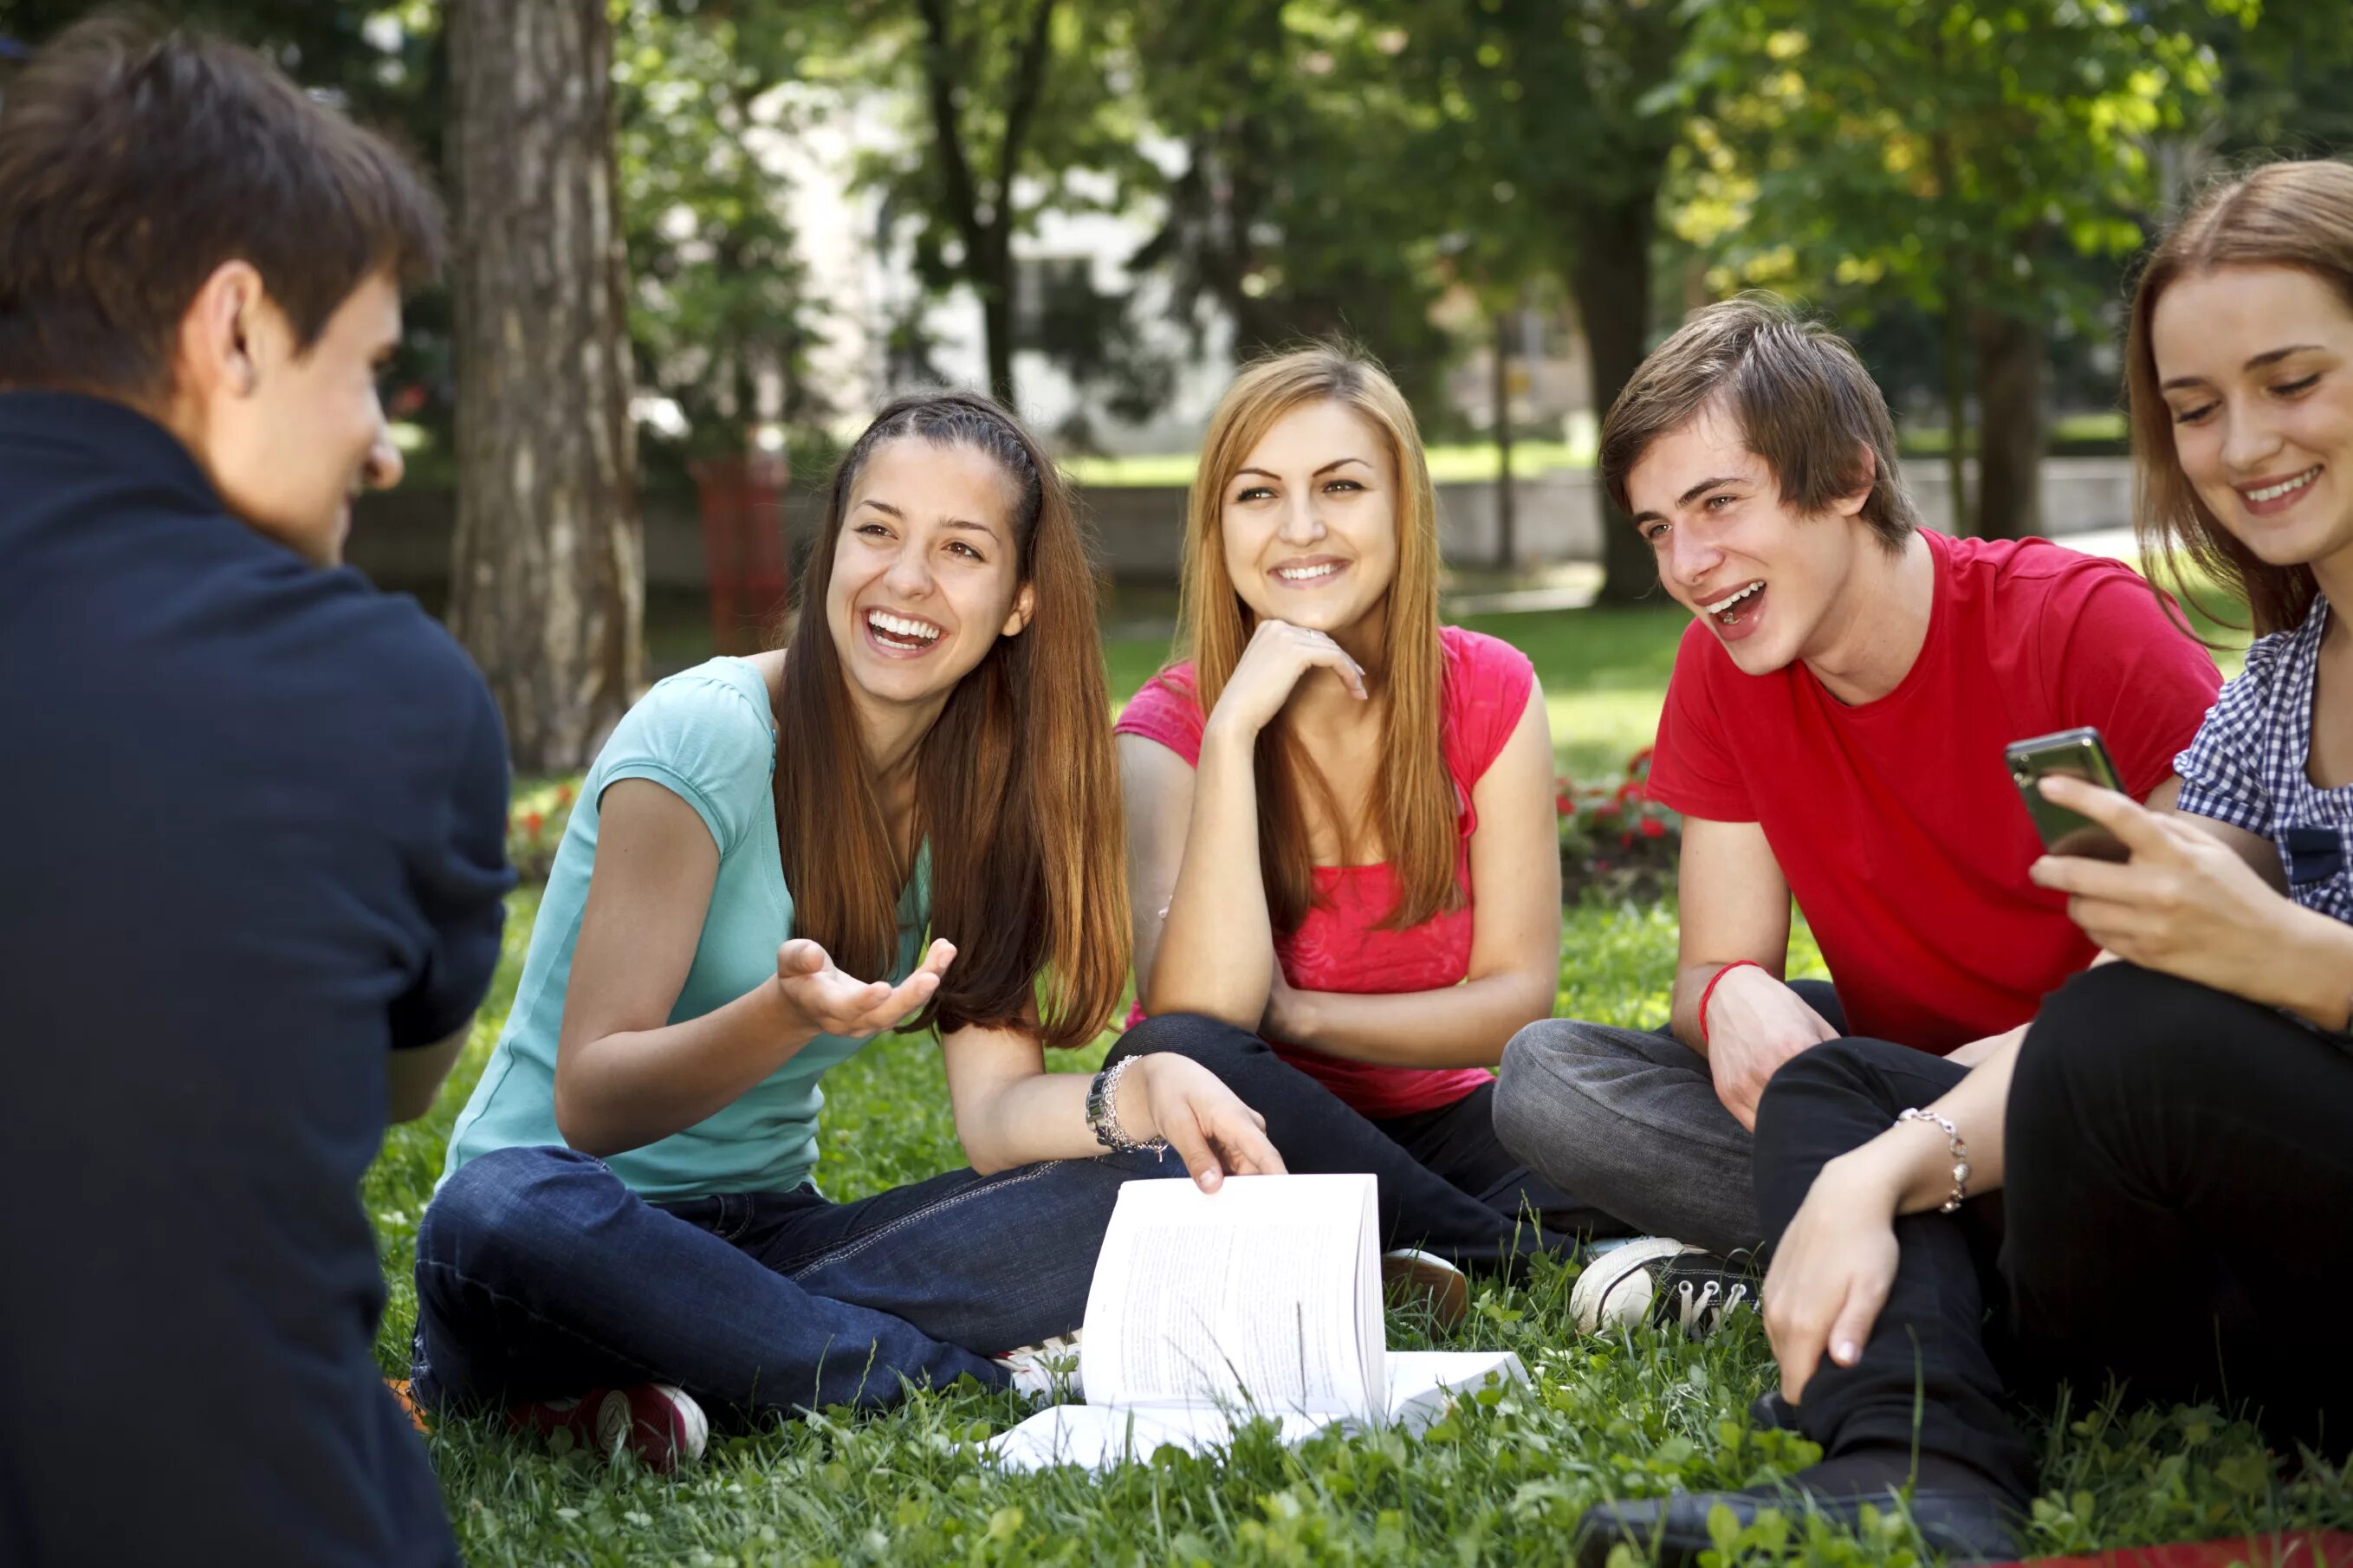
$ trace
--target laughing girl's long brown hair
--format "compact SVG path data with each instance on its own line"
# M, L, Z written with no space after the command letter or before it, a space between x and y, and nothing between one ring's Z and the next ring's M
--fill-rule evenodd
M2219 522L2195 491L2178 458L2171 410L2163 398L2150 332L2158 300L2172 283L2229 266L2274 266L2306 271L2326 284L2353 310L2353 166L2329 160L2275 163L2212 187L2167 234L2141 275L2133 301L2126 360L2136 483L2135 521L2137 542L2150 574L2187 603L2197 584L2185 581L2173 550L2246 602L2257 637L2303 625L2319 591L2311 566L2266 564Z
M1018 578L1034 590L1033 616L1020 635L999 637L954 689L917 754L915 844L929 844L932 873L931 932L955 943L958 953L917 1026L1022 1027L1034 1002L1040 1042L1050 1048L1082 1045L1103 1027L1122 992L1131 958L1122 818L1088 543L1069 489L1029 432L989 399L944 392L900 400L884 408L835 471L821 534L802 580L777 710L779 734L774 792L785 879L795 900L795 932L818 942L849 973L877 978L894 968L901 939L897 902L913 868L893 839L860 742L824 608L849 497L863 467L881 443L902 438L977 450L1000 465L1011 491Z
M1194 664L1196 696L1204 714L1214 709L1256 626L1256 617L1234 589L1225 564L1222 521L1224 495L1249 454L1280 418L1306 404L1331 400L1353 409L1383 434L1390 450L1398 547L1379 652L1366 671L1369 691L1387 704L1380 762L1363 822L1345 819L1329 782L1280 716L1260 734L1255 758L1262 877L1275 929L1295 931L1314 899L1303 798L1312 791L1340 835L1344 862L1354 863L1366 828L1376 828L1399 883L1399 898L1384 924L1400 930L1460 905L1458 801L1441 751L1443 657L1439 634L1439 550L1434 495L1414 416L1394 383L1367 357L1338 346L1318 345L1264 359L1244 369L1214 412L1188 500L1178 650Z

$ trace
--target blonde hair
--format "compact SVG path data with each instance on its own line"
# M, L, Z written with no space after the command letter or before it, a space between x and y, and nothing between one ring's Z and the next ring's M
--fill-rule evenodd
M1387 596L1383 634L1366 675L1368 689L1386 703L1380 760L1364 821L1345 820L1330 783L1280 717L1260 735L1255 759L1261 871L1275 929L1295 931L1314 900L1303 792L1313 791L1340 837L1343 863L1355 863L1366 826L1377 826L1399 885L1398 900L1383 923L1400 930L1459 906L1459 801L1441 751L1444 670L1438 611L1440 552L1434 493L1414 415L1393 382L1371 358L1348 347L1320 344L1264 358L1243 369L1213 413L1188 500L1177 647L1193 664L1194 696L1205 714L1215 707L1255 628L1256 617L1236 591L1225 568L1223 494L1250 452L1279 420L1303 405L1327 401L1348 406L1386 437L1396 479L1397 568Z
M2317 582L2309 564L2273 565L2263 562L2215 519L2182 470L2176 449L2172 415L2161 394L2151 336L2154 310L2163 291L2176 281L2231 266L2274 266L2301 269L2325 282L2353 310L2353 167L2332 160L2275 163L2211 188L2162 239L2139 279L2133 302L2127 342L2126 384L2135 464L2136 538L2154 582L2160 571L2177 598L2188 598L2191 586L2168 550L2174 549L2247 603L2256 637L2301 626L2318 595Z

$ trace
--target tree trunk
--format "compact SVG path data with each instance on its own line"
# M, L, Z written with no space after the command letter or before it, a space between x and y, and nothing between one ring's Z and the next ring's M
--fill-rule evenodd
M459 231L455 254L458 506L449 625L480 666L502 710L517 770L535 773L580 769L633 699L642 660L643 538L638 506L623 240L615 177L608 22L604 0L455 0L448 12L452 107L446 151Z
M2046 447L2044 416L2044 345L2039 323L1982 308L1974 315L1979 421L1977 534L1989 538L2024 538L2044 532L2040 503L2040 471Z
M1008 409L1018 409L1013 366L1014 344L1014 264L1009 252L1009 237L999 230L992 234L994 254L975 268L974 279L982 305L986 360L991 395Z
M1508 571L1516 565L1516 531L1515 500L1512 465L1512 435L1509 375L1511 336L1516 322L1516 311L1498 311L1494 325L1493 379L1493 418L1498 463L1495 495L1497 521L1497 564Z
M1652 287L1651 243L1655 228L1656 187L1645 183L1637 195L1576 212L1570 280L1588 353L1591 399L1597 420L1603 419L1643 359ZM1647 597L1656 584L1652 551L1604 493L1597 499L1601 514L1603 577L1595 603L1629 605Z
M1967 407L1969 373L1967 313L1958 287L1948 282L1944 323L1944 390L1947 421L1946 462L1949 497L1949 529L1955 536L1968 536L1971 531L1971 520L1967 502Z

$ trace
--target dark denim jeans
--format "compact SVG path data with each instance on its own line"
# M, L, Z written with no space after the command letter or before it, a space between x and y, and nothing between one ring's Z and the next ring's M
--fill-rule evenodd
M1723 1255L1758 1248L1764 1237L1752 1188L1752 1138L1717 1097L1708 1061L1682 1044L1668 1026L1648 1031L1554 1018L1524 1027L1506 1047L1494 1102L1494 1127L1504 1144L1546 1179L1603 1210L1618 1223L1596 1235L1634 1232L1672 1237ZM1830 983L1800 978L1790 987L1834 1028L1844 1029L1844 1015Z
M908 1383L944 1384L967 1374L992 1387L1008 1379L987 1357L1079 1326L1103 1232L1122 1182L1184 1174L1179 1160L1142 1154L1036 1163L986 1176L962 1170L854 1202L835 1204L815 1191L729 1194L661 1205L644 1201L595 1158L564 1147L503 1149L468 1163L435 1195L418 1230L415 1391L428 1406L483 1406L578 1394L594 1386L647 1381L675 1383L716 1410L742 1412L894 1404Z
M1608 1215L1564 1192L1521 1163L1498 1142L1491 1111L1492 1086L1449 1106L1374 1121L1349 1107L1317 1080L1286 1062L1255 1034L1199 1015L1174 1014L1147 1018L1125 1034L1106 1060L1160 1052L1181 1054L1204 1065L1265 1120L1268 1137L1293 1173L1365 1173L1376 1175L1384 1247L1419 1247L1468 1269L1517 1269L1535 1250L1567 1251L1584 1235L1617 1233Z
M1975 1466L2024 1502L2039 1485L2034 1450L2011 1420L2005 1389L2042 1401L2063 1380L2088 1405L2111 1377L2124 1381L2134 1402L2246 1401L2274 1445L2353 1452L2353 1360L2335 1347L2336 1325L2353 1286L2345 1237L2353 1205L2353 1054L2270 1008L2175 978L2114 963L2080 973L2046 999L2012 1069L2004 1128L2005 1186L1947 1215L1929 1211L1896 1220L1899 1266L1856 1365L1820 1364L1796 1415L1801 1430L1833 1456L1866 1445L1909 1447ZM1842 1039L1818 1046L1781 1067L1760 1101L1756 1148L1757 1197L1769 1236L1778 1239L1825 1163L1883 1131L1902 1108L1929 1105L1965 1076L1953 1063L1878 1042Z

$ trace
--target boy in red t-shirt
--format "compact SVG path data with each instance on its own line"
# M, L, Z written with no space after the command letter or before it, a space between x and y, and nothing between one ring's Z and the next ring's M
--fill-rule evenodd
M1697 617L1683 639L1658 733L1651 794L1683 815L1679 952L1670 1027L1654 1034L1563 1020L1528 1026L1506 1047L1493 1113L1504 1144L1547 1179L1655 1237L1604 1257L1579 1281L1576 1304L1586 1327L1677 1309L1694 1330L1746 1292L1725 1259L1762 1241L1749 1184L1749 1142L1758 1095L1779 1065L1810 1046L1852 1031L1972 1063L2031 1018L2042 998L2094 956L2061 897L2032 887L2025 872L2042 849L2002 754L2007 742L2084 724L2099 729L2129 793L2164 807L2177 790L2170 760L2193 737L2221 683L2211 658L2128 568L2038 541L1953 540L1923 530L1895 468L1893 424L1883 397L1846 342L1771 303L1736 300L1703 310L1647 360L1609 414L1599 459L1612 498L1653 547L1662 586ZM1793 893L1835 980L1784 982Z

